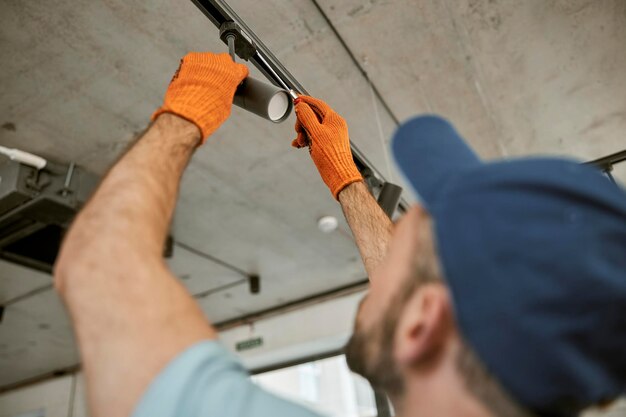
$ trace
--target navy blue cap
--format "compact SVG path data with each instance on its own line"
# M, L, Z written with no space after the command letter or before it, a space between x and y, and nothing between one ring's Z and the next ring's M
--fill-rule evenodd
M551 158L528 158L483 163L447 121L435 116L413 118L399 127L393 139L392 148L397 163L433 218L440 261L454 301L455 315L462 334L487 368L519 403L540 416L574 417L585 407L615 398L626 392L626 193L594 168L572 160Z

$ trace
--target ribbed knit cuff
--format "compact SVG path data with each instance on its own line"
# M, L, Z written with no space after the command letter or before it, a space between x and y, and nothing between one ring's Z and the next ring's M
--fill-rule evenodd
M359 173L360 174L347 178L345 178L342 182L337 185L334 192L333 193L335 199L338 200L340 199L338 197L340 193L344 189L349 185L353 183L362 181L363 179L362 175Z

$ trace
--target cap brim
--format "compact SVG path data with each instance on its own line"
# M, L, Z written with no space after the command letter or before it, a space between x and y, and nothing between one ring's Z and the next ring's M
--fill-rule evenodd
M392 140L392 152L398 167L414 190L421 201L427 205L433 203L439 190L443 187L446 182L465 171L482 165L481 161L448 121L437 116L428 115L416 117L405 122L398 128Z

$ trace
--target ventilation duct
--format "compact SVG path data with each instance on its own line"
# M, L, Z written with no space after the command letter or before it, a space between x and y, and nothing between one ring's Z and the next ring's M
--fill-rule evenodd
M0 258L43 271L51 272L59 250L62 239L75 214L86 201L98 182L98 177L73 164L67 165L48 164L46 169L41 170L13 161L0 161Z

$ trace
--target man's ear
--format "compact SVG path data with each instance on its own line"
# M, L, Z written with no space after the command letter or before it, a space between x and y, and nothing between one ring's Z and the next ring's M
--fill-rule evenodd
M451 300L448 291L443 284L436 283L424 285L418 288L407 303L399 319L395 335L395 340L394 356L400 367L407 367L426 362L442 352L453 328Z

